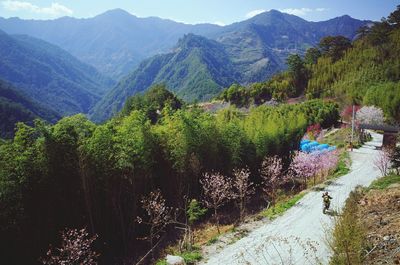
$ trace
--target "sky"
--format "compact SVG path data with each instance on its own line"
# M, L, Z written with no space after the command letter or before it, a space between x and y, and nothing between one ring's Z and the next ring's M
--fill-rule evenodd
M83 18L92 17L111 9L121 8L138 17L145 17L154 16L191 24L202 23L211 23L225 25L244 20L262 12L272 9L299 16L310 21L320 21L325 20L346 14L358 19L380 20L394 10L400 1L388 0L55 0L0 0L0 17L19 17L25 19L53 19L64 16Z

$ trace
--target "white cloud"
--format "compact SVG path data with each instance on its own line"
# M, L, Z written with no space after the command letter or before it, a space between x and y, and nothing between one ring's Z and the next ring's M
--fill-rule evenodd
M328 10L325 8L317 8L313 9L309 8L288 8L284 9L280 9L279 11L290 14L298 16L304 16L308 13L313 12L322 12Z
M10 0L6 1L0 2L5 9L12 11L26 11L34 13L41 14L49 15L54 17L73 14L73 11L65 6L60 4L56 2L52 3L50 6L46 7L40 7L29 2L17 1L13 1Z
M268 10L260 9L255 9L257 10L253 10L249 12L245 15L246 18L250 18L255 16Z

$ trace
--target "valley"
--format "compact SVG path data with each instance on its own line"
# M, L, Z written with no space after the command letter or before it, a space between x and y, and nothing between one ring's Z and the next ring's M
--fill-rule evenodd
M0 263L9 265L112 264L160 265L205 264L303 264L358 265L397 259L397 215L384 215L397 207L398 175L400 166L400 7L387 3L342 4L339 9L337 1L326 1L326 7L293 8L289 3L251 3L253 10L223 0L201 5L193 12L196 2L162 2L154 9L145 3L107 3L93 1L46 4L11 0L0 2ZM216 22L211 12L217 4L219 18L230 17L229 23ZM194 20L165 19L159 17L177 17L191 15ZM378 238L363 229L364 224L380 234ZM378 204L386 201L394 203L385 210ZM387 197L371 189L388 190ZM159 16L148 16L150 10ZM187 21L209 21L191 24Z

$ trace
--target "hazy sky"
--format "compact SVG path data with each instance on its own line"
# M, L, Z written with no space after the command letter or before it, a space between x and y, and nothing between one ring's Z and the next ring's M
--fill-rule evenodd
M393 11L400 2L392 0L55 0L0 0L0 17L18 17L28 19L51 19L63 16L69 16L83 18L97 15L111 9L121 8L139 17L157 16L191 24L195 23L206 22L218 24L228 24L246 19L266 10L274 9L293 14L312 21L320 21L347 14L355 18L362 19L378 20Z

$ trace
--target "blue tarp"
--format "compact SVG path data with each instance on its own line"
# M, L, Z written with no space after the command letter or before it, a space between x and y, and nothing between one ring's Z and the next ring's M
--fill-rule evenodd
M327 144L320 144L316 141L312 141L305 139L300 141L300 150L304 152L308 152L323 151L331 151L336 149L336 147L334 146L330 146Z
M302 145L310 143L311 141L307 139L304 139L300 141L300 145Z

